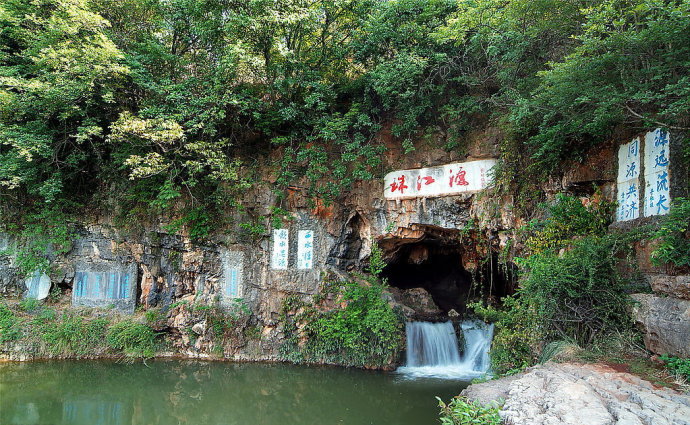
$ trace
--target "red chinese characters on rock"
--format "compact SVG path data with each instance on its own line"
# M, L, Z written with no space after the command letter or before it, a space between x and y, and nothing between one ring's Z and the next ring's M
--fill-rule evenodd
M399 191L400 193L404 193L405 189L409 188L408 187L405 183L405 179L406 179L405 175L402 175L399 177L390 184L391 190L391 192L396 193L394 192Z
M417 191L420 191L423 185L427 186L435 182L434 178L430 176L426 176L422 177L423 176L418 176L417 179Z
M458 186L468 186L469 184L466 179L466 172L460 167L457 172L453 172L453 169L450 170L449 187Z

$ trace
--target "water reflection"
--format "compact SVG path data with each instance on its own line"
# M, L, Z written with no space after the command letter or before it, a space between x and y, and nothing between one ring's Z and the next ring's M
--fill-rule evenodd
M0 423L22 425L69 425L200 424L268 424L328 425L333 424L411 424L435 423L437 415L435 395L448 399L467 385L461 382L434 380L409 381L397 378L395 374L328 367L304 367L276 364L209 363L182 361L160 361L132 364L98 361L80 362L65 361L19 364L0 364Z
M125 414L123 403L104 400L90 399L86 399L79 400L68 400L63 403L63 410L62 419L64 423L90 423L96 425L115 424L124 423Z

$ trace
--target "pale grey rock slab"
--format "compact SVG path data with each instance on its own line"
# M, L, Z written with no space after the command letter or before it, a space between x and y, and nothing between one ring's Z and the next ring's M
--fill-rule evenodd
M530 369L515 376L470 386L461 393L471 399L485 404L499 399L503 400L500 415L506 424L513 425L690 425L690 396L665 388L658 388L637 376L617 371L605 365L589 365L569 363L548 363Z

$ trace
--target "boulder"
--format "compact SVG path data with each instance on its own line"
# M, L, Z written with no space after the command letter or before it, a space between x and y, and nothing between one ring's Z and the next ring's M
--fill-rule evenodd
M390 291L395 303L401 306L407 317L413 317L414 315L429 316L439 315L443 313L434 302L430 293L422 288L414 288L403 290L397 288L391 287Z
M608 366L599 364L587 365L568 363L546 363L529 369L522 374L470 386L461 394L484 404L503 402L500 414L506 425L639 425L646 424L665 425L690 425L690 397L667 388L658 388L649 382L628 373L620 372Z
M637 304L632 311L636 321L643 331L645 345L648 350L658 354L667 354L680 357L690 357L690 301L672 297L661 297L651 294L633 294L633 298Z
M33 275L25 280L25 285L27 289L24 295L26 299L27 298L31 298L35 299L40 300L47 298L50 292L51 285L51 281L48 275L37 270Z

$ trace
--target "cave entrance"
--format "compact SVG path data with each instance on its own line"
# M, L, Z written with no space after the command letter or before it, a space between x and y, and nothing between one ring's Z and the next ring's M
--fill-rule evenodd
M465 313L467 302L481 299L495 301L512 293L515 285L514 264L501 262L497 253L490 250L487 254L479 255L476 244L467 238L463 242L454 236L454 230L442 229L448 234L440 235L437 228L433 233L425 232L415 239L390 238L379 241L387 264L382 273L382 277L387 279L397 300L415 311L415 316L444 316L453 309L461 315ZM429 294L435 305L429 306ZM421 287L424 291L414 290Z

